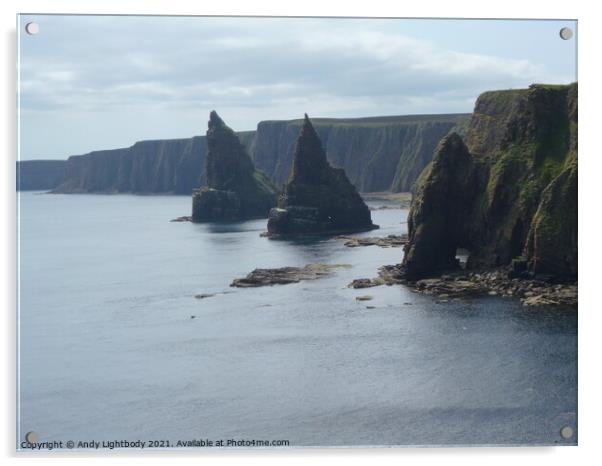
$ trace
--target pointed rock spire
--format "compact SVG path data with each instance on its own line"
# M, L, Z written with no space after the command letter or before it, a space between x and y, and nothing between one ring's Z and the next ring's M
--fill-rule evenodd
M210 115L206 134L208 138L208 143L210 138L226 138L233 139L237 137L234 131L226 125L222 118L219 116L215 110L210 112Z
M254 170L254 165L244 146L240 142L235 132L229 128L216 112L212 111L208 122L207 139L208 152L206 162L208 187L223 190L236 190L246 178L251 177Z
M305 114L303 123L296 144L293 159L293 166L290 181L294 181L307 184L318 184L325 183L330 173L331 168L319 137L307 114Z
M217 113L214 109L210 113L209 128L217 126L226 126L223 120Z
M225 123L215 111L211 111L209 118L207 134L207 142L206 171L208 188L195 191L193 195L193 221L198 222L218 220L234 220L252 218L265 217L276 203L276 189L263 173L257 171L246 149L241 143L236 133L230 128Z
M279 208L271 210L268 222L268 235L279 235L317 234L370 230L378 227L372 223L369 209L347 177L343 169L330 167L320 139L307 114L305 115L295 147L292 172L279 203Z

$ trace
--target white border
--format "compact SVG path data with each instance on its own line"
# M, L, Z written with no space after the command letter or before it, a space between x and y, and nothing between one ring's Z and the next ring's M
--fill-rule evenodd
M3 179L4 194L2 200L3 227L2 295L4 299L2 337L4 382L1 387L5 415L1 426L2 452L10 464L17 461L15 451L15 319L16 279L15 217L16 212L15 177L16 129L15 109L16 13L49 13L245 15L322 16L470 17L489 18L577 18L579 22L579 89L580 145L579 196L580 284L579 349L579 447L469 448L412 449L224 451L220 452L196 451L177 454L175 461L191 464L209 460L232 463L244 460L246 464L314 463L325 464L340 462L353 465L370 461L380 464L398 464L408 461L427 464L439 463L469 465L517 463L559 465L595 463L601 456L596 447L601 429L600 395L602 391L599 360L602 323L597 291L600 259L599 185L602 174L602 156L599 123L602 108L599 89L602 85L599 56L601 40L599 31L602 18L596 11L593 1L549 1L502 0L495 2L463 0L446 1L390 2L375 0L367 2L306 0L295 2L259 0L248 1L140 0L55 0L51 2L40 0L4 0L0 2L2 27L4 71L2 75L4 109L2 113ZM96 463L110 458L117 463L164 464L170 453L120 454L102 454L45 455L46 461ZM20 464L29 464L42 456L18 454Z

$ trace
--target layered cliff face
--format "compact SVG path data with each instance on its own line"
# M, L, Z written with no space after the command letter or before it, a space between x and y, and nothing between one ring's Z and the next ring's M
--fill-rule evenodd
M237 220L262 217L267 217L269 211L276 203L276 189L265 175L255 169L254 165L244 146L234 131L226 125L216 112L211 111L207 134L206 178L208 187L193 191L193 198L192 221L197 222L228 220Z
M536 85L524 90L488 92L479 97L464 139L452 134L443 139L437 149L433 160L420 177L408 220L409 238L403 264L407 278L416 280L456 266L456 248L467 248L470 252L467 266L471 268L498 266L512 263L514 273L552 275L558 278L571 278L577 275L577 84L567 86L552 86Z
M52 187L54 193L115 193L124 192L145 194L160 193L184 194L190 195L195 188L206 185L205 162L207 147L205 135L182 139L141 141L128 148L98 151L76 156L70 156L66 163L64 180ZM253 131L237 133L242 143L249 146L254 135Z
M340 119L314 119L315 128L324 146L329 161L333 166L343 168L351 181L360 192L389 191L409 191L422 170L430 161L438 141L451 130L460 131L470 116L466 114L422 115ZM190 194L194 188L207 185L204 171L207 148L204 135L191 138L170 140L141 141L128 148L98 151L83 155L70 157L67 163L65 179L57 186L49 186L62 193L109 193L118 192ZM302 120L260 122L256 131L237 132L239 139L247 149L257 168L267 174L272 181L279 185L286 183L291 170L295 143L302 124ZM28 182L23 174L21 182L43 190Z
M468 120L469 114L452 114L450 115L423 115L380 117L349 119L312 119L314 127L321 140L329 161L333 166L342 168L356 188L362 192L387 191L409 191L421 171L432 160L433 151L440 139L452 129ZM303 121L298 119L290 121L268 121L260 122L251 149L257 168L261 169L275 182L279 184L285 183L291 171L295 142Z
M377 227L372 224L370 212L355 188L348 179L343 169L331 167L327 160L321 141L306 114L295 147L292 170L289 180L279 201L278 207L270 211L268 223L268 234L273 235L291 235L370 230Z
M18 161L16 167L16 187L17 191L34 190L49 190L54 188L62 182L65 176L66 170L66 161L62 160L27 160L25 161Z
M190 194L193 188L205 183L204 162L206 151L206 144L203 137L195 137L187 139L141 141L128 148L92 152L88 154L70 157L67 161L66 175L64 181L53 191L59 193L113 193L117 192Z

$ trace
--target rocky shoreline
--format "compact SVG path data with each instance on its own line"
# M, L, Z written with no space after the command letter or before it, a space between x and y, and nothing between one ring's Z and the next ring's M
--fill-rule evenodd
M345 241L344 245L348 247L357 247L370 246L374 245L385 248L392 247L402 247L408 242L408 235L389 235L385 237L360 237L340 235L334 239Z
M459 270L433 278L427 278L416 281L409 281L404 278L402 265L392 265L379 268L378 277L369 279L365 278L353 280L347 287L358 289L384 285L403 284L420 293L436 296L440 302L447 302L451 300L459 300L481 296L495 296L520 299L521 303L526 306L555 305L564 305L577 308L578 298L578 287L577 282L554 283L544 279L532 278L509 278L507 268L488 269L477 271Z

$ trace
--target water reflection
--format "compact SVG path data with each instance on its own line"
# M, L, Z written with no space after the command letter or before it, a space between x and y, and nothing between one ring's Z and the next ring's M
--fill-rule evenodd
M376 445L410 443L559 443L559 429L566 424L576 428L576 311L558 308L525 308L517 301L493 297L461 302L438 303L436 298L415 293L401 286L354 290L346 286L353 278L374 277L379 266L400 261L402 248L349 248L331 237L272 240L258 236L265 228L265 220L212 224L171 223L166 220L189 207L189 199L123 196L53 197L22 194L22 212L19 430L44 432L47 440L84 437L99 439L127 438L134 432L145 438L246 438L290 438L295 445ZM230 289L230 282L256 268L301 265L313 262L348 263L354 267L336 269L332 276L311 282L252 289ZM384 227L369 235L400 234L400 211L374 211L374 221ZM374 295L368 303L356 302L355 296ZM64 361L59 370L47 360ZM194 294L212 294L203 300Z

